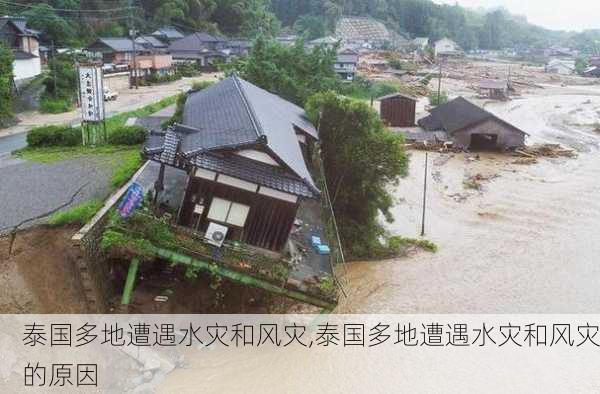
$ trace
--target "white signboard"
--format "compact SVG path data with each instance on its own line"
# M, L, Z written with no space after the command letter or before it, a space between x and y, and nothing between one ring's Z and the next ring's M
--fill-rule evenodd
M79 73L80 98L83 121L98 122L104 120L105 116L103 86L103 76L101 67L95 66L79 66Z

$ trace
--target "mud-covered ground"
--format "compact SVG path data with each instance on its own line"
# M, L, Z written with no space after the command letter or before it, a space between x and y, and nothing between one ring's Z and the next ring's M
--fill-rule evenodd
M529 132L528 143L553 142L578 150L578 158L542 159L535 165L514 165L515 157L497 154L483 154L477 159L474 154L447 154L429 153L431 173L427 207L426 236L440 246L437 255L424 252L408 258L378 262L361 262L350 264L351 297L339 308L339 312L382 313L594 313L600 311L600 265L597 260L600 253L598 225L600 221L600 135L596 129L600 120L600 90L596 87L548 87L526 97L503 103L489 103L486 108ZM389 226L389 232L417 237L420 231L424 162L424 152L412 152L410 174L394 192L399 203L393 212L397 221ZM479 191L464 183L470 177L479 174L485 179Z
M19 232L14 240L10 257L8 252L11 241L10 237L0 237L0 313L86 313L86 308L83 296L83 290L77 276L77 271L69 255L70 238L76 230L72 228L60 229L54 229L39 227L30 230Z

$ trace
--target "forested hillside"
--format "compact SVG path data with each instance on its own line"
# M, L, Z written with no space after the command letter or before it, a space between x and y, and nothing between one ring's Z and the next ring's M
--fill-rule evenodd
M406 33L409 37L424 36L436 39L446 36L453 38L465 49L498 49L508 47L529 47L553 45L563 45L591 51L595 40L600 39L600 31L577 33L572 33L553 31L529 24L525 18L512 15L507 10L499 9L488 13L471 10L455 5L440 5L427 0L272 0L272 8L284 26L293 26L299 31L319 32L333 29L335 21L342 15L369 15L384 22L391 28L397 31Z
M425 36L435 39L448 36L454 39L466 49L496 49L508 47L544 47L550 45L570 46L589 52L595 52L595 41L600 40L600 31L573 33L553 31L529 24L525 18L512 15L505 10L500 9L489 12L479 12L454 5L439 5L429 0L169 0L52 0L44 1L0 0L0 14L26 15L32 28L43 31L45 40L54 39L58 45L83 45L99 35L125 35L131 26L146 32L163 25L172 25L184 30L204 30L221 33L231 36L254 38L257 34L277 34L282 28L286 31L306 34L308 38L320 37L333 31L336 21L343 15L369 15L386 23L389 27L410 37Z

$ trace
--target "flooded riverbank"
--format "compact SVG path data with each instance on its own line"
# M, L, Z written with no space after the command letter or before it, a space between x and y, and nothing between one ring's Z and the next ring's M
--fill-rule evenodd
M527 143L548 142L558 143L579 151L579 158L543 159L536 165L514 165L515 157L483 153L478 161L473 155L430 153L430 185L427 210L426 237L439 245L438 254L421 253L411 257L379 262L357 262L349 265L350 297L337 310L343 313L589 313L600 311L600 264L597 257L600 253L597 227L600 222L600 158L598 151L600 136L594 129L600 120L600 96L568 93L561 95L544 95L489 105L485 107L530 133ZM395 222L389 228L390 233L416 237L420 231L424 152L412 152L410 176L402 182L394 194L399 202L394 210ZM464 180L477 173L491 180L483 182L481 191L465 187Z

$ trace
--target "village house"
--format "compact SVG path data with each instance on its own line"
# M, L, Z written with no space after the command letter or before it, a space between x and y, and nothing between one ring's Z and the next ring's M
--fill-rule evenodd
M162 76L170 74L173 72L172 62L172 58L170 54L160 53L149 53L137 56L129 62L129 67L133 70L135 70L135 76L142 79L148 78L152 75L157 75Z
M184 198L179 209L178 223L204 233L216 225L223 229L227 240L237 241L273 252L281 252L286 246L299 209L306 203L319 201L320 192L309 170L309 155L318 137L316 129L305 117L303 109L241 79L232 76L204 90L190 94L185 105L182 123L174 125L164 134L151 134L143 150L149 159L165 165L186 170L189 176Z
M134 45L132 38L122 37L101 37L87 47L86 50L91 53L93 57L101 59L104 64L116 64L114 65L128 64L133 59ZM136 44L136 54L141 54L147 50L143 45L137 46Z
M553 46L544 50L544 56L548 59L552 59L554 58L559 59L573 59L578 56L579 52L575 50L569 48Z
M383 122L390 127L415 127L416 107L417 99L408 95L400 93L395 93L380 98L380 115Z
M99 38L85 49L92 54L92 56L102 60L103 64L109 66L113 66L124 71L131 70L135 70L136 74L131 76L143 79L153 75L164 75L169 74L172 70L172 59L171 55L166 53L166 48L160 41L151 36L141 36L136 38L135 45L135 57L134 54L134 44L132 39L123 37Z
M352 82L355 78L357 68L359 61L359 54L349 49L344 49L338 53L334 67L335 72L339 75L342 80Z
M583 71L583 75L587 77L600 77L600 66L592 66Z
M0 40L11 49L14 55L13 68L13 76L14 82L17 87L23 84L41 74L41 62L39 49L38 32L27 27L27 22L25 18L4 16L0 18Z
M336 47L340 43L341 39L331 36L327 36L321 38L315 39L308 42L307 41L306 47L309 48L313 48L318 46L322 46L328 49L332 49Z
M185 37L185 35L175 28L170 26L166 26L158 29L150 34L154 37L160 40L168 46L171 43Z
M463 52L459 45L454 41L446 37L445 37L435 42L434 47L434 55L436 58L441 57L451 57L462 56Z
M507 81L503 80L494 80L486 79L479 82L478 87L479 95L491 99L500 100L504 100L508 99L508 85Z
M456 148L475 151L480 150L506 150L513 149L523 146L527 133L503 120L491 113L461 97L434 108L428 116L419 120L417 125L430 132L445 132Z
M226 47L224 50L231 58L238 57L244 57L248 55L251 49L253 44L249 40L235 39L227 40Z
M411 46L416 50L419 52L424 52L427 47L429 44L429 38L427 37L415 37L411 42Z
M153 35L142 35L137 37L135 41L137 46L138 45L143 48L147 49L153 52L158 52L165 53L168 48L168 44L167 44Z
M575 71L575 61L564 60L556 59L552 59L546 64L545 68L545 72L550 73L564 75L572 75Z
M196 63L200 67L208 67L217 62L227 62L229 59L229 53L225 50L227 47L227 40L207 33L200 32L196 32L171 43L168 50L176 62Z

